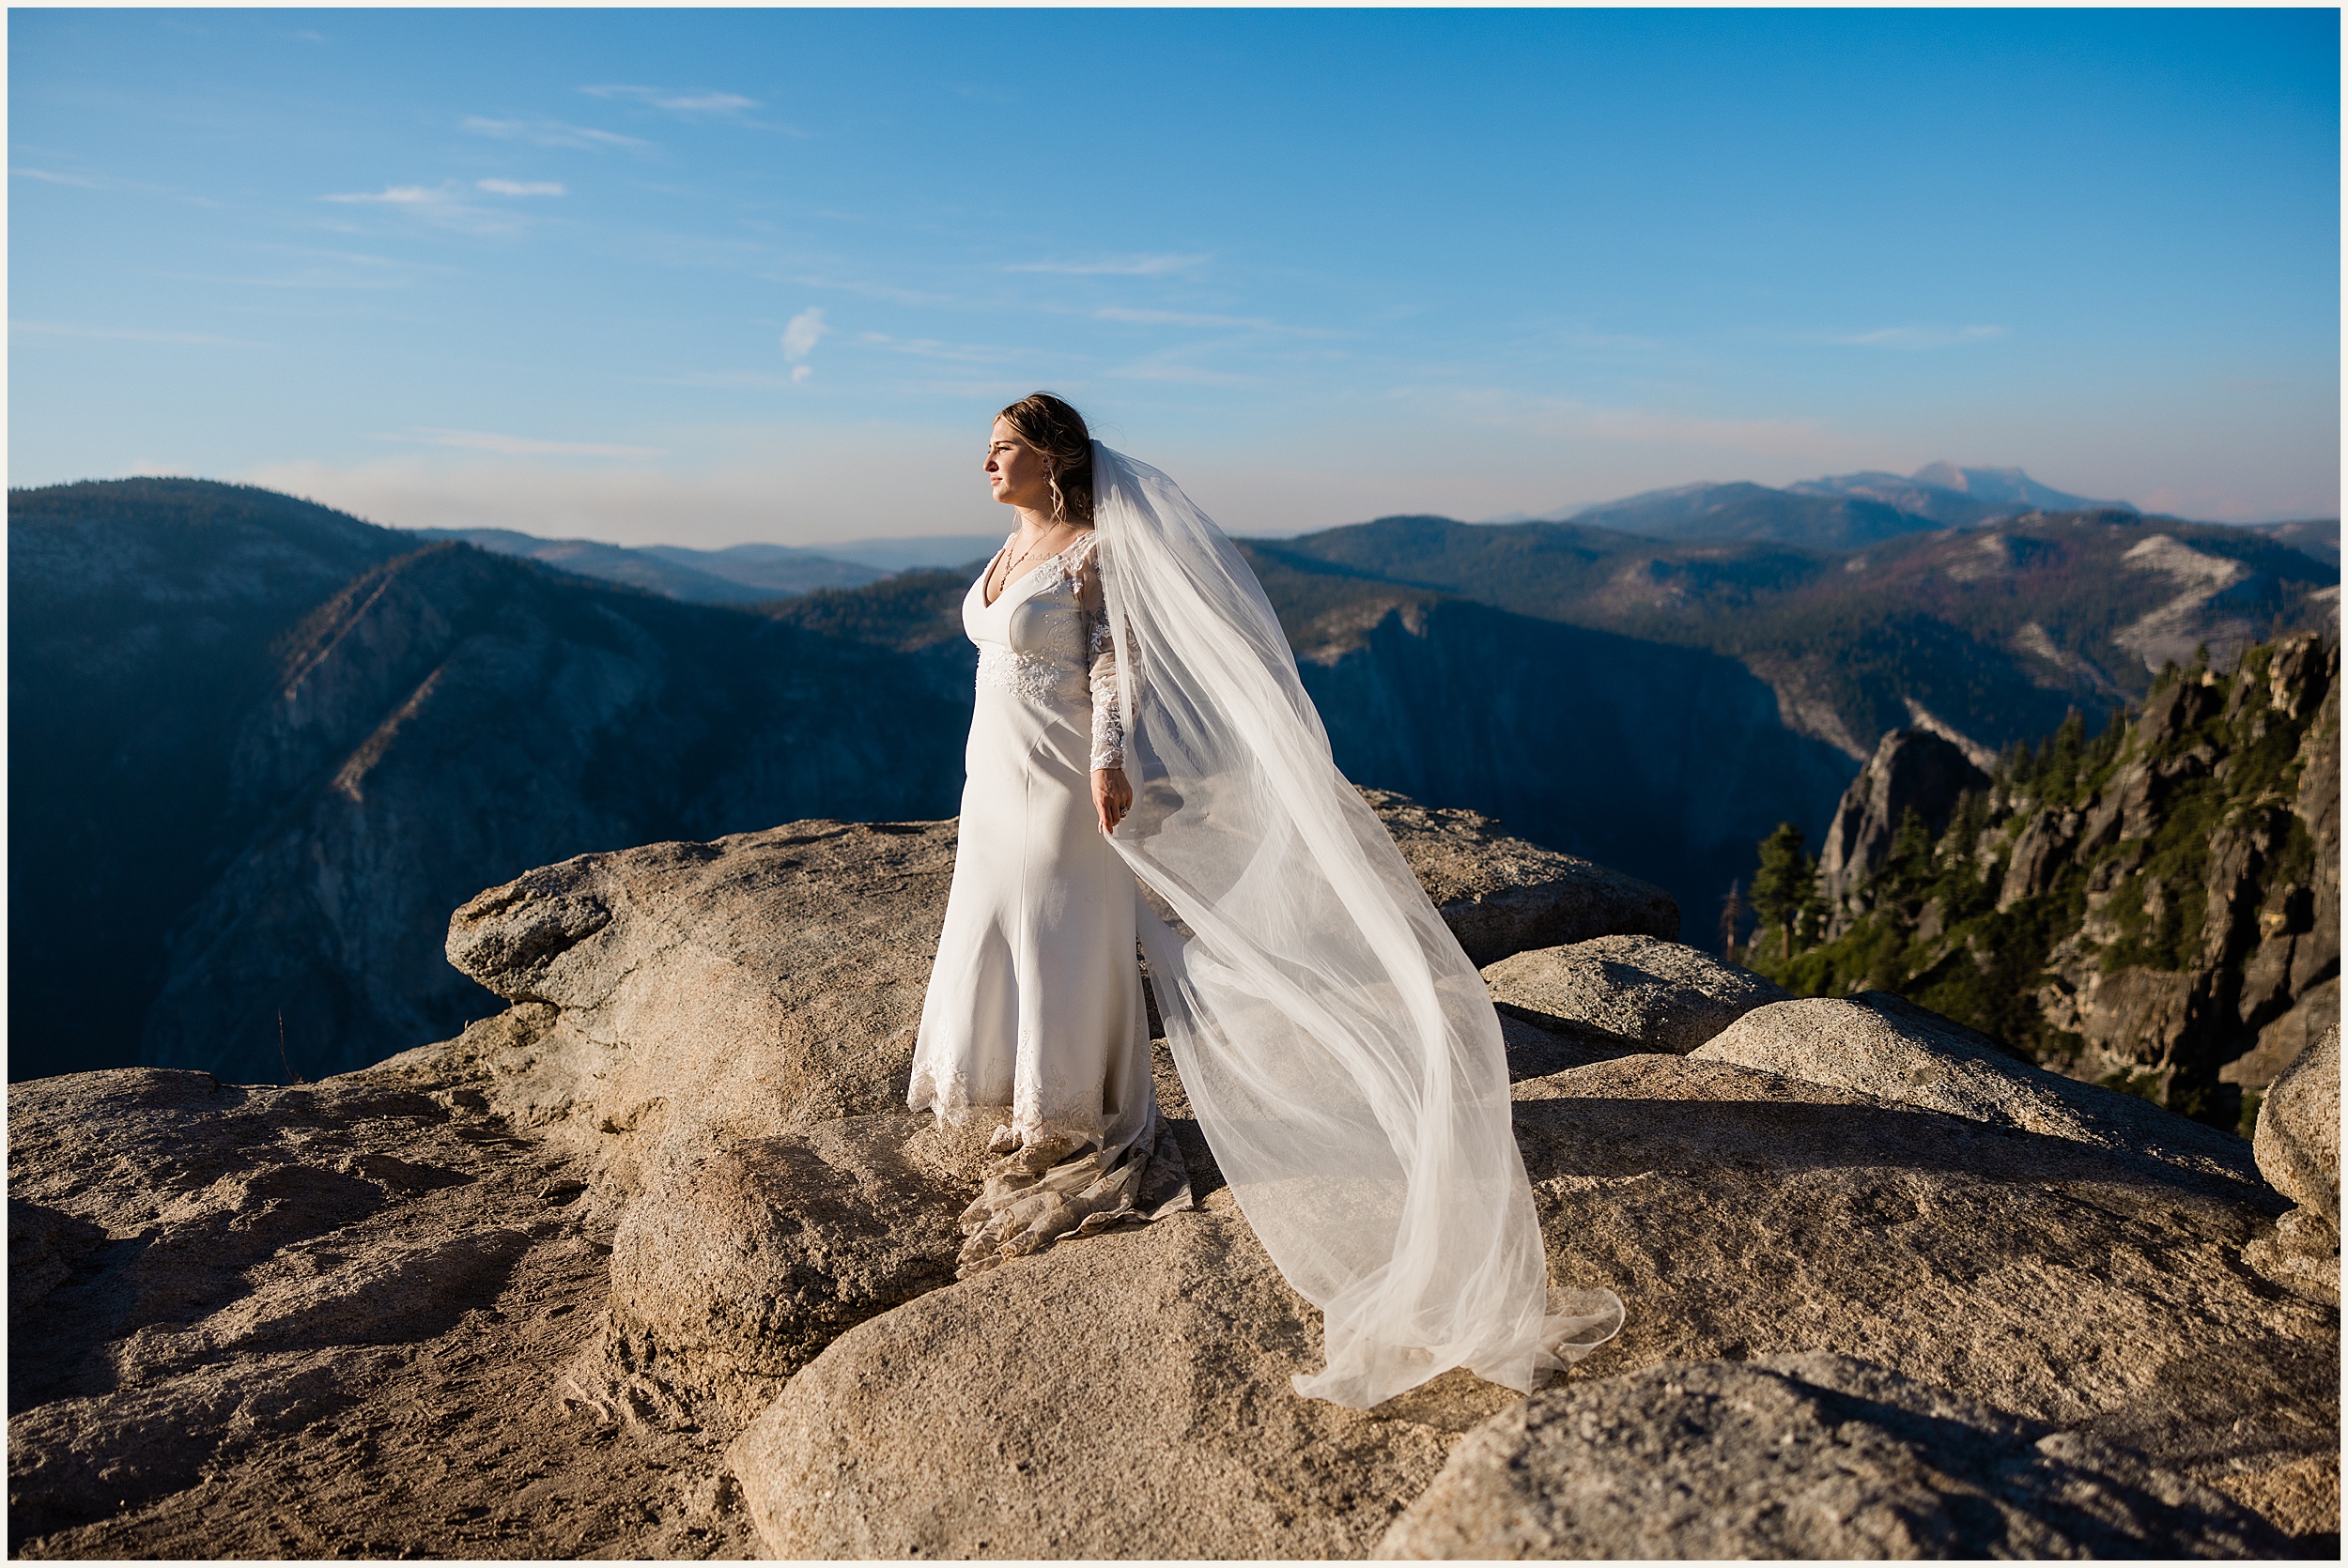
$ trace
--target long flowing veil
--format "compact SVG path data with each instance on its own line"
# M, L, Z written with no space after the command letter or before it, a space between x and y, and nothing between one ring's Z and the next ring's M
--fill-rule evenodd
M1339 772L1273 609L1235 546L1166 475L1095 442L1093 480L1102 576L1116 642L1135 807L1111 841L1180 923L1142 918L1143 945L1171 1048L1192 1105L1242 1211L1289 1282L1324 1314L1325 1370L1295 1380L1298 1392L1364 1409L1456 1366L1518 1390L1613 1337L1623 1314L1611 1291L1552 1291L1530 1190L1511 1127L1508 1080L1498 1021L1484 984L1375 816Z

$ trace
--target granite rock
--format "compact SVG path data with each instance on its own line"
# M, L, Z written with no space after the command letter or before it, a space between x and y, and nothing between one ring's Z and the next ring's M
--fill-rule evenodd
M2243 1141L2137 1098L2047 1071L2010 1056L1989 1038L1888 992L1869 992L1853 998L1800 998L1751 1010L1692 1054L1704 1060L1729 1063L2025 1132L2047 1135L2158 1160L2209 1181L2234 1187L2255 1184L2257 1176Z
M1384 1559L1840 1559L2287 1556L2290 1543L2263 1519L2213 1490L2092 1437L2058 1431L1848 1358L1815 1353L1747 1362L1664 1363L1621 1378L1552 1388L1476 1428L1380 1545Z
M1483 970L1494 1004L1504 1012L1559 1032L1596 1035L1627 1049L1687 1054L1758 1007L1792 999L1790 992L1757 975L1683 945L1645 936L1614 935L1513 955Z

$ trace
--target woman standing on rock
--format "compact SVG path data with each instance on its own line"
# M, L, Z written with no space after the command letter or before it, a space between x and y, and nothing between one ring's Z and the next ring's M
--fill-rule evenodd
M981 653L956 869L916 1051L909 1103L952 1121L1008 1106L982 1191L964 1218L965 1273L1121 1221L1189 1207L1188 1181L1158 1119L1134 945L1139 938L1184 1087L1242 1212L1292 1286L1322 1310L1327 1368L1295 1382L1300 1392L1366 1408L1459 1365L1520 1391L1613 1335L1622 1306L1608 1291L1554 1291L1510 1121L1507 1075L1497 1019L1483 983L1376 818L1338 771L1273 609L1232 543L1165 475L1092 441L1080 416L1061 399L1036 392L997 416L984 468L996 499L1017 509L1022 524L965 597L964 623ZM1172 925L1143 904L1136 878L1172 913Z

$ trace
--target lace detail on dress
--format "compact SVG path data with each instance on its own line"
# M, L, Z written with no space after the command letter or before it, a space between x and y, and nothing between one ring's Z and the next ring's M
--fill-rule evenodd
M984 644L980 647L976 677L978 684L1006 690L1027 701L1047 705L1074 671L1042 655L1021 653L996 644Z
M1093 549L1087 547L1072 555L1071 579L1076 586L1079 604L1084 612L1085 655L1092 704L1090 768L1097 770L1123 767L1125 733L1118 695L1118 669L1114 636ZM1098 536L1089 533L1081 544L1090 546Z
M1144 1222L1196 1207L1181 1151L1154 1108L1139 1139L1112 1158L1096 1137L1054 1128L1023 1133L1009 1126L999 1128L989 1145L996 1158L986 1168L981 1191L960 1218L965 1239L958 1258L957 1278L965 1278L1072 1237L1090 1235L1121 1222Z

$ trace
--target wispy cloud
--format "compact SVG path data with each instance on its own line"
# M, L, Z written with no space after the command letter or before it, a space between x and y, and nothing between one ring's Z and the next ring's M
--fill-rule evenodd
M666 448L608 443L548 440L494 433L426 427L417 429L406 436L375 438L391 440L420 440L432 445L484 451L506 456L569 456L620 458L647 458L664 455Z
M166 187L110 176L19 165L10 167L8 172L13 177L78 189L96 191L122 192L159 196L200 207L216 207L221 204L213 200Z
M857 341L888 352L919 358L976 364L1004 363L1025 356L994 346L955 344L935 339L905 339L884 333L867 331L858 334Z
M1842 346L1912 350L1948 347L2006 336L2008 328L1999 325L1973 325L1960 327L1908 326L1885 328L1852 335L1831 337L1829 341Z
M448 273L451 268L412 260L397 259L361 253L264 244L254 247L265 253L296 258L297 270L267 276L246 276L158 272L157 276L183 281L287 289L394 289L410 286L418 273Z
M245 340L203 333L83 327L61 323L11 320L8 324L9 333L21 336L46 336L162 344L207 346L255 346Z
M1228 386L1247 384L1253 378L1237 373L1214 369L1190 360L1168 354L1149 356L1125 365L1115 367L1105 373L1115 379L1187 385Z
M1305 337L1334 338L1353 335L1328 330L1288 326L1269 319L1141 308L1104 307L1089 313L1096 320L1142 325L1160 325L1242 330Z
M486 178L476 181L477 188L485 192L512 196L562 196L567 192L564 184L550 181L522 181L502 178Z
M950 295L908 289L862 280L813 275L775 276L773 280L806 287L834 291L892 303L924 307L959 307L965 301Z
M541 115L508 119L471 115L460 122L460 128L471 133L541 146L605 150L649 146L640 138L570 124Z
M1211 259L1210 255L1163 254L1114 256L1077 261L1043 261L1011 265L1005 268L1006 271L1079 276L1159 276L1197 267Z
M690 115L734 115L760 106L759 101L738 94L713 90L685 91L635 85L593 85L580 87L579 92L601 99L631 101L675 114Z
M482 206L468 200L464 192L454 186L394 185L374 192L341 192L323 195L318 200L344 205L377 206L404 213L440 227L476 234L505 234L523 229L526 221L510 210ZM562 187L524 187L518 182L484 179L477 184L480 190L507 194L561 194Z
M400 206L424 206L449 199L445 190L416 186L394 186L378 192L333 193L321 196L320 200L338 203L372 203Z
M29 178L39 181L85 189L104 189L111 183L100 177L32 167L16 166L9 169L11 177Z
M812 375L812 367L804 362L828 330L822 308L812 307L802 311L791 318L781 335L780 343L786 361L792 365L791 377L794 382L803 381Z

